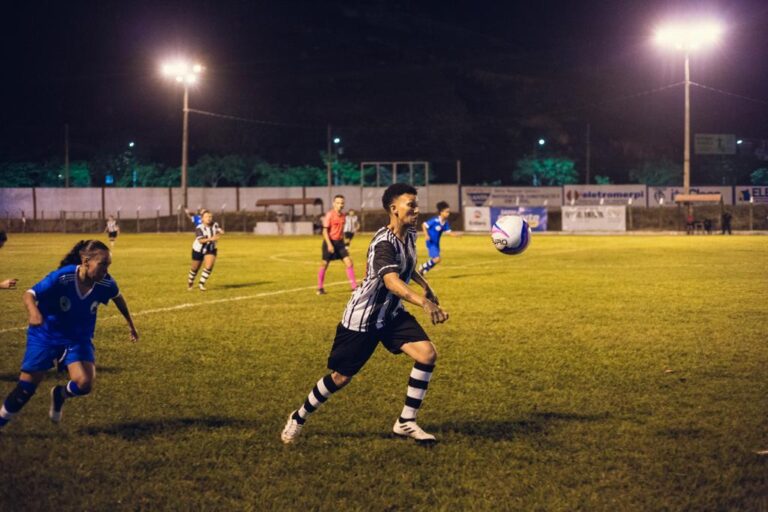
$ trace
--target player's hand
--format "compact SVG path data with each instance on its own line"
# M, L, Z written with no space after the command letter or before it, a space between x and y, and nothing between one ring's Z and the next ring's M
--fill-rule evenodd
M29 315L29 325L32 326L39 326L43 324L43 317L39 310L35 310L37 311L30 312Z
M333 254L335 251L334 246L332 244L328 244L330 245L327 245L329 253Z
M433 325L447 321L448 317L448 313L441 308L429 299L428 299L424 301L423 308L430 316Z
M131 341L135 343L139 340L139 335L135 327L131 326L130 327L130 335Z
M18 279L14 278L10 279L7 279L1 282L0 283L0 289L15 289L18 281Z

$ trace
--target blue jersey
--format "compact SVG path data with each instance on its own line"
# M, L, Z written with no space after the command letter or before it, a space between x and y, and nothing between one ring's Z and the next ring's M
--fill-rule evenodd
M106 304L120 294L117 284L108 273L101 281L95 283L92 289L82 295L77 284L77 265L68 265L52 272L41 281L32 287L30 291L35 295L39 309L43 317L43 323L39 326L28 326L28 338L51 345L59 345L75 343L90 343L94 335L98 304Z
M427 229L427 233L429 237L427 244L435 245L439 245L440 239L443 233L451 231L450 225L447 221L443 222L438 215L425 222L424 225Z

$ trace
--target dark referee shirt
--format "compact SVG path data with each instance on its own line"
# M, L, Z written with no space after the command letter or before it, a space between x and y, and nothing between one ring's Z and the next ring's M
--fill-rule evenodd
M416 264L416 228L408 228L404 242L399 240L387 227L382 227L374 236L369 247L367 257L366 276L349 301L343 314L342 325L349 330L364 332L381 328L395 316L403 307L401 299L389 291L384 284L383 276L391 272L396 272L403 281L408 283Z

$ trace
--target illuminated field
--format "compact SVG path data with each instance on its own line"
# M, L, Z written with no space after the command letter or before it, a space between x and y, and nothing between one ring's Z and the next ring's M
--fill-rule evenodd
M101 309L96 338L98 377L93 395L66 403L63 423L56 428L47 420L48 390L56 378L53 372L24 411L0 433L0 510L207 509L403 510L514 509L577 510L754 509L766 506L768 458L754 452L768 448L768 350L766 330L768 275L768 238L755 236L637 237L535 237L526 254L511 258L496 253L487 236L444 240L444 262L428 275L451 318L446 325L426 327L441 356L419 422L441 440L433 449L389 437L390 429L402 406L410 362L380 349L360 375L310 419L298 446L284 447L278 437L286 418L323 374L332 337L349 294L340 262L331 264L327 297L314 295L320 238L261 238L233 235L222 241L208 293L187 292L185 282L192 236L168 235L120 235L111 271L133 311L142 340L133 346L113 305ZM71 235L13 235L0 254L0 278L19 277L21 290L0 292L0 395L5 396L13 386L24 349L22 291L50 271L78 238ZM367 235L360 235L352 245L357 274L362 275Z

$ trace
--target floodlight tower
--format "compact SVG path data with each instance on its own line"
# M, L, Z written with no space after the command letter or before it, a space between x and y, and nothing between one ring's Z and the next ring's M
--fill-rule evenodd
M192 64L183 60L178 60L163 64L161 73L167 78L172 79L183 86L184 90L183 103L183 126L182 147L181 170L182 207L186 208L188 203L187 182L188 156L188 130L189 100L189 88L197 83L201 74L204 69L202 65L198 64Z
M720 25L715 22L710 21L687 24L668 25L657 29L654 39L656 44L661 47L668 48L684 52L685 82L685 97L684 160L683 164L684 180L684 193L689 195L690 187L690 75L689 57L692 52L717 44L720 40L723 31Z

